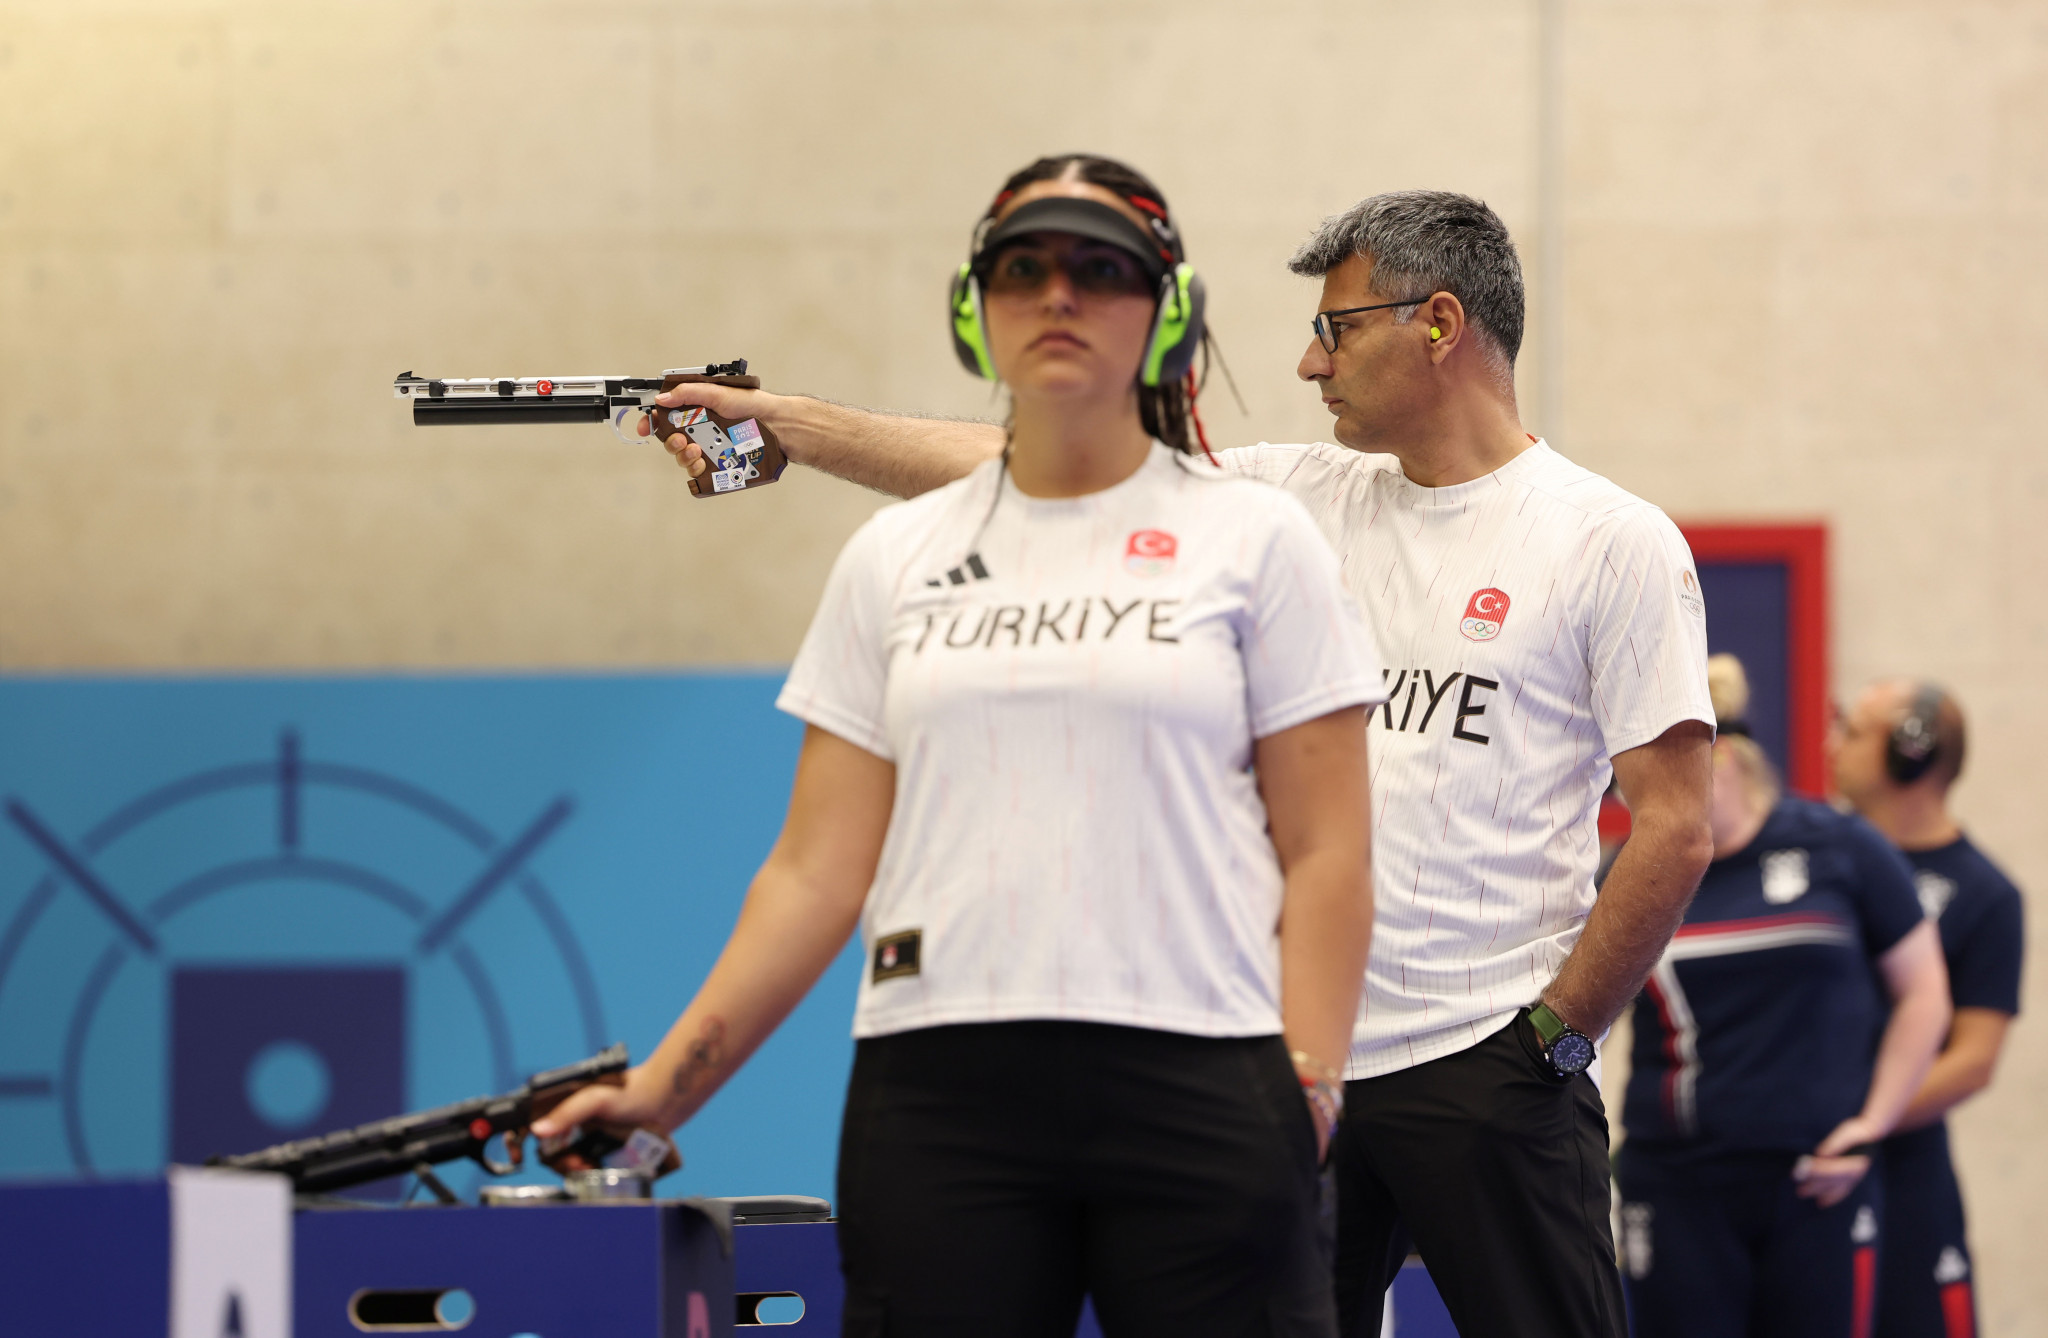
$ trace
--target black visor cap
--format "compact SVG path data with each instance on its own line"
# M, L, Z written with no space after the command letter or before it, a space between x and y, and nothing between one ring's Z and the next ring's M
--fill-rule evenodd
M1067 233L1114 246L1136 256L1155 280L1163 276L1171 264L1159 245L1146 231L1116 209L1098 200L1064 196L1037 199L1020 206L987 233L971 262L979 273L1002 245L1029 234L1044 232Z

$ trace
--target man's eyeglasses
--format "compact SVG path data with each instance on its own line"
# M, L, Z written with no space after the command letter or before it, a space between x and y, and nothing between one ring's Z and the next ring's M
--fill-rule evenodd
M1415 299L1359 307L1318 312L1313 319L1312 327L1321 346L1325 352L1333 354L1337 351L1339 331L1334 318L1366 312L1404 306L1416 306L1428 301L1433 294Z

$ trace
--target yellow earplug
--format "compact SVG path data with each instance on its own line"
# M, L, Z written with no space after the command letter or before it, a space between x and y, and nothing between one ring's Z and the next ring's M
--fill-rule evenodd
M1434 341L1442 338L1442 332L1439 327L1433 326L1429 330L1429 335L1432 341Z

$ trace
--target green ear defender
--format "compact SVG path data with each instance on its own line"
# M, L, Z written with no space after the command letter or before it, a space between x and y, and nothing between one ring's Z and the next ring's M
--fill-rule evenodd
M1187 375L1202 340L1205 309L1205 285L1191 265L1184 262L1176 265L1162 280L1156 320L1140 369L1140 383L1149 387L1175 384Z
M996 380L997 376L990 354L978 278L974 275L971 262L963 262L953 282L949 302L953 345L957 356L968 372L989 380Z
M1139 382L1149 387L1173 384L1186 376L1200 346L1204 328L1205 284L1190 264L1179 263L1162 278L1153 329L1140 365ZM962 263L953 281L949 301L953 347L962 365L970 373L991 381L998 378L991 356L979 282L970 263Z

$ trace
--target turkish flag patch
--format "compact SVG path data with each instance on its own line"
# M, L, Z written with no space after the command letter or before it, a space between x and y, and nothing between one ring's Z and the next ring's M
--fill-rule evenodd
M1459 628L1466 637L1475 641L1485 641L1493 639L1499 635L1511 604L1509 596L1498 588L1484 588L1475 592L1470 598Z
M1148 578L1160 576L1173 569L1177 553L1177 540L1171 533L1158 530L1140 530L1129 534L1124 562L1126 569L1135 575Z

